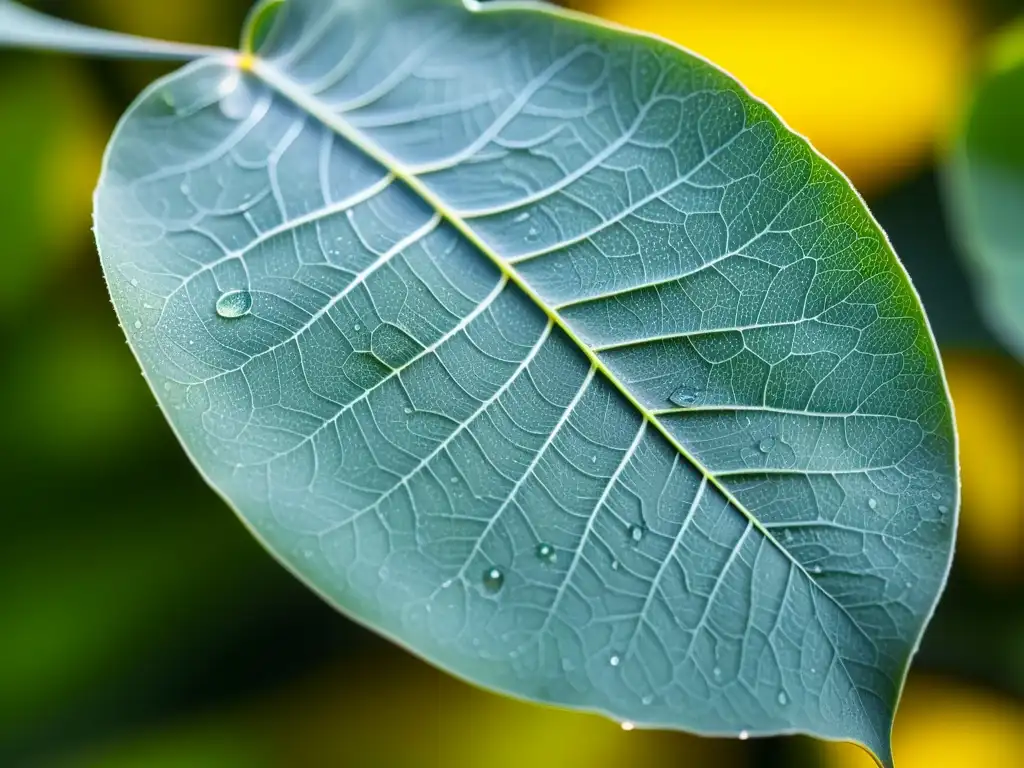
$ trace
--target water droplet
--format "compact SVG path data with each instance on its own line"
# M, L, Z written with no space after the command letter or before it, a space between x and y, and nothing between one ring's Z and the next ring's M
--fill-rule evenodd
M133 325L136 330L138 330L142 328L142 323L140 320L136 320Z
M653 695L648 695L643 697L641 701L644 706L648 706L652 704L654 699Z
M485 570L483 576L483 586L486 591L492 594L499 592L503 586L505 578L503 572L497 567L492 566Z
M770 436L762 439L758 444L758 449L763 453L768 453L776 446L776 439Z
M459 477L455 476L452 476L449 481L453 484L458 484L460 481Z
M523 212L514 217L513 222L516 223L522 223L530 219L530 212Z
M910 589L913 587L913 583L909 581L905 582L905 587L906 589Z
M138 279L133 278L130 282L133 288L134 287L138 287L139 283Z
M790 542L793 538L793 532L788 529L783 530L783 541Z
M575 669L575 665L571 660L567 659L563 659L561 664L563 671L570 672Z
M631 731L635 728L635 724L629 721L622 721L621 726L622 730L627 731Z
M555 563L557 559L557 554L556 550L551 544L541 542L536 548L536 556L542 561L548 563Z
M442 589L447 589L451 587L453 583L453 579L447 579L441 584Z
M182 194L187 195L190 193L190 187L187 182L183 182L180 186L180 190Z
M309 549L302 550L302 556L306 559L311 559L313 556L313 551ZM382 575L387 575L383 572L382 570Z
M535 227L531 227L527 233L527 240L531 241L535 241L539 236L539 230Z
M175 109L176 105L175 97L173 91L169 88L163 88L160 93L160 99L169 109Z
M816 565L811 568L812 573L819 574L823 571L820 565Z
M749 739L749 732L745 730L741 730L739 734L739 739L742 741Z
M353 330L358 332L359 331L361 330L361 326L360 324L356 324L353 326Z
M598 458L596 454L591 456L591 463L596 463Z
M877 500L873 497L868 499L868 505L870 509L874 510L877 508L878 504Z
M619 561L615 560L613 560L611 564L611 567L613 571L615 571L619 570L620 566Z
M700 398L701 394L701 390L688 385L684 385L673 392L669 397L670 402L681 407L690 407L696 404Z
M947 506L941 505L937 508L940 514L944 514L948 513L949 510Z
M609 664L614 667L617 667L620 663L621 660L619 656L613 653L609 660Z
M629 533L631 540L635 543L639 543L642 539L644 535L644 527L637 525L631 525L629 528Z
M937 501L941 499L941 494L938 492L933 492L931 495L933 500Z
M238 318L246 315L250 312L252 305L252 295L247 291L240 290L236 291L230 291L222 294L216 303L216 311L219 316L223 318L230 319Z
M171 382L166 380L163 384L163 389L168 392L172 391L173 386Z
M413 413L413 409L409 407L405 407L403 412L407 415L409 415Z
M720 679L722 675L722 670L718 666L714 667L712 672L713 676L716 680Z
M787 695L784 691L780 691L777 697L777 702L778 700L779 705L784 706L788 703L788 699Z

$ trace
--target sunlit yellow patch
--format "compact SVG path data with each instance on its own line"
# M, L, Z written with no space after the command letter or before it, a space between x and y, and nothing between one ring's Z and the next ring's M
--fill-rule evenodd
M972 38L971 2L951 0L863 0L857 3L810 0L716 0L574 0L573 6L633 27L661 34L703 55L731 72L756 94L774 107L794 129L808 136L815 146L847 173L863 192L874 192L902 176L925 158L955 112L963 77L969 68Z
M1024 751L1024 708L1018 702L979 690L945 681L912 681L897 716L894 732L894 758L899 768L1007 768L1020 764ZM824 765L828 768L875 768L875 762L858 747L846 744L826 744L821 746L825 756Z
M994 574L1020 573L1024 549L1024 371L1009 358L968 351L945 351L944 362L954 402L960 439L963 500L958 540L960 553L970 561L970 566Z

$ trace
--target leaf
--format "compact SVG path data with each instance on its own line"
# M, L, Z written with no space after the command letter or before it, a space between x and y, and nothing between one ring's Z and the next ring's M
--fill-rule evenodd
M1024 145L1020 142L1024 128L1024 25L1023 21L1003 34L993 47L988 69L978 84L959 128L949 160L947 195L952 220L966 252L982 308L992 329L1011 352L1024 361L1024 231Z
M742 736L797 732L863 743L890 766L890 725L907 668L950 567L958 497L954 428L940 363L917 297L878 227L842 176L725 73L670 44L542 5L429 0L288 0L256 55L196 62L147 90L125 116L110 144L96 198L96 233L115 308L157 397L197 467L279 560L345 613L461 678L519 697L601 712L636 724Z
M29 9L9 0L0 0L0 47L18 47L43 48L98 55L139 58L191 59L223 52L216 48L167 42L95 29L53 18Z

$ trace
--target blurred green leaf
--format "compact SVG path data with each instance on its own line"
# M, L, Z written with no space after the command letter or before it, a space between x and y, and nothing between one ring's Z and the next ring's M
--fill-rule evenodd
M994 44L988 65L976 87L955 139L949 161L948 185L951 216L963 244L983 311L994 331L1011 351L1024 361L1024 138L1024 25L1022 21L1004 33Z
M196 463L284 563L344 610L460 676L526 698L605 712L627 720L721 734L806 732L864 742L889 764L889 727L906 667L943 584L951 553L958 495L952 421L940 365L918 301L882 234L845 180L728 76L677 48L535 5L469 11L453 0L393 0L371 4L289 0L255 59L200 62L152 86L128 113L113 138L97 198L97 236L115 307L158 398ZM778 627L800 628L799 645L775 635ZM773 660L756 674L742 665L764 656Z

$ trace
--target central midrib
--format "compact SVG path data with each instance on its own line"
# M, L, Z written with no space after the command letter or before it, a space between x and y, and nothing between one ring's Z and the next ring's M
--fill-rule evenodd
M842 612L864 637L870 641L870 637L841 603L815 580L807 570L733 494L730 490L668 431L655 414L641 403L567 323L510 264L493 251L483 239L425 183L399 160L373 142L340 116L333 112L267 61L254 56L243 55L240 60L241 68L251 72L280 94L333 130L388 170L416 193L478 249L505 277L525 294L583 353L592 365L643 417L667 442L695 468L779 551L804 574L812 585ZM859 689L850 676L850 680L864 706ZM840 656L840 664L846 669Z

